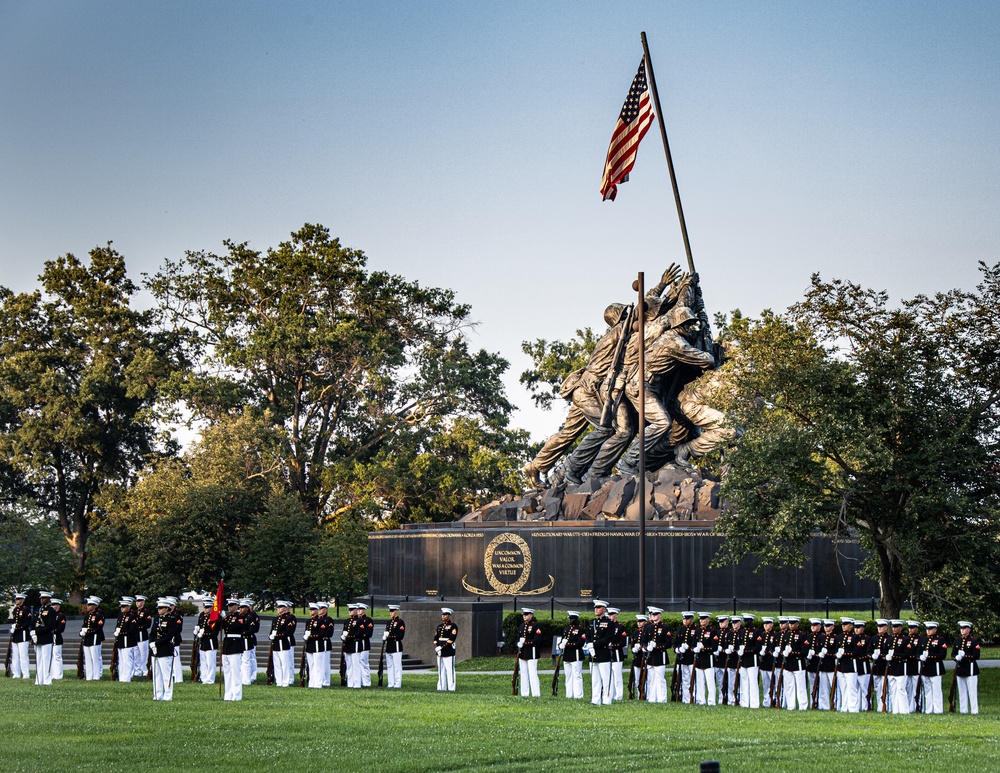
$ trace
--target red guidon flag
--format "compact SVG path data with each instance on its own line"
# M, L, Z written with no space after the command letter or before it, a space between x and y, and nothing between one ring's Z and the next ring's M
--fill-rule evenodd
M214 602L209 617L209 622L213 623L219 619L220 613L224 607L225 603L224 592L224 579L221 579L216 593Z
M602 200L614 200L617 192L617 184L628 180L628 175L634 165L637 153L638 145L651 124L654 117L645 69L645 59L640 64L616 124L608 152L601 186Z

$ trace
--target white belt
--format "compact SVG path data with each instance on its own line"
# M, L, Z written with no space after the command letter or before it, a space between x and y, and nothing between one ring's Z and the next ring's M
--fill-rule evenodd
M228 634L227 633L226 638L242 638L244 637L240 634Z

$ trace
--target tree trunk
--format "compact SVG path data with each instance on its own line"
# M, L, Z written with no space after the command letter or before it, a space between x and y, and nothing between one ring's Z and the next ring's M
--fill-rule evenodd
M886 618L898 618L905 596L901 576L901 564L890 544L891 540L884 542L876 542L875 550L879 560L880 570L880 576L879 580L881 595L879 606L880 614Z

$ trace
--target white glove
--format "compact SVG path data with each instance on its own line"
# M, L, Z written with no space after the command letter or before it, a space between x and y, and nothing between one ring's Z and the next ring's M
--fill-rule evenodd
M687 643L683 643L679 649L678 651L681 653L685 653L689 650L689 646Z
M554 641L554 651L557 653L562 652L563 646L563 637L556 637Z
M894 651L893 650L889 650L886 655L886 661L891 661L893 658Z
M703 646L702 642L698 642L694 648L693 652L698 653L700 653L704 647Z
M872 657L876 660L880 658L881 654L881 650L877 647L872 653Z
M30 630L29 634L33 642L37 644L37 632L34 630Z
M843 657L845 653L845 651L843 648L839 648L835 656L839 659Z
M779 658L780 652L781 652L780 647L776 647L773 651L773 657L777 658L778 656Z
M204 629L200 627L196 627L194 633L195 637L200 638L204 635Z
M808 652L807 657L810 659L814 658L816 654L814 649L810 649Z
M389 633L388 631L384 631L383 633L382 640L384 642L388 640Z
M82 628L80 632L80 636L82 637L86 635L88 630L87 628Z
M219 613L220 618L226 618L227 616L227 611L225 610L221 610Z
M786 645L786 646L783 651L784 656L786 657L790 656L792 650L791 645Z
M303 634L303 639L304 641L309 639L310 637L311 639L311 633L309 630L305 630Z
M341 639L342 641L346 641L348 637L348 635L346 631L343 631L341 635Z
M715 651L713 655L717 656L721 655L722 651L722 647L718 646Z
M825 657L828 653L828 649L824 646L820 651L820 653L819 653L821 657Z
M115 628L114 631L114 637L117 638L120 636L121 630L120 628Z
M745 651L745 645L741 645L737 650L737 654L741 657L744 655Z
M922 653L919 659L919 660L923 662L927 660L928 658L928 653L924 652L925 653Z
M726 654L732 654L734 651L734 645L729 645L726 650Z
M596 654L594 645L591 643L585 644L585 651L589 653L594 658Z
M154 643L150 643L150 648L154 656L157 654L157 645Z
M277 636L277 632L272 630L269 634L269 639L273 641L274 640L275 640Z
M440 656L442 651L442 647L440 646L436 646L435 649L437 655Z
M13 635L16 631L16 624L12 623L10 626L10 634Z
M651 641L647 643L646 647L646 651L652 653L655 649L655 641Z
M523 637L518 639L517 646L520 650L525 644L525 637L524 639Z
M638 654L642 649L642 645L638 643L637 643L633 645L632 650L633 654ZM648 649L648 644L647 647Z
M961 650L956 653L955 658L954 658L956 662L958 662L964 659L964 651Z

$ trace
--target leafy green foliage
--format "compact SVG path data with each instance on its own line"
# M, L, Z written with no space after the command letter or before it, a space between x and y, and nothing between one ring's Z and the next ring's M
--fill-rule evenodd
M280 452L287 486L318 521L349 508L375 509L379 518L439 518L455 511L454 497L409 516L406 507L394 512L399 502L412 500L413 492L452 491L450 466L431 459L458 428L476 424L482 440L496 440L498 451L515 445L521 437L505 429L512 406L506 398L500 378L508 363L495 354L470 351L462 330L469 325L469 307L456 303L452 291L425 287L388 273L367 271L364 253L341 246L323 226L307 224L276 248L261 253L229 240L226 254L190 253L181 262L170 262L149 282L166 324L182 333L188 358L199 366L174 383L177 397L185 399L197 414L212 421L245 405L259 414L266 411L284 434ZM395 475L425 459L424 471L442 479L399 483ZM384 472L387 479L371 480Z
M0 590L6 596L12 598L13 592L34 588L68 588L74 577L74 561L57 522L52 515L40 511L29 504L22 503L15 505L0 505Z
M997 577L1000 411L1000 330L995 319L1000 296L1000 266L981 266L984 278L975 294L956 290L915 298L891 309L886 295L842 281L825 282L815 275L804 300L782 315L766 312L755 321L736 314L725 331L732 342L724 403L733 423L746 427L746 435L728 457L730 465L723 492L736 506L719 520L718 529L727 537L722 558L732 560L753 552L765 563L801 562L801 546L815 530L857 533L873 557L867 570L880 581L882 614L895 616L909 597L922 613L950 622L964 615L991 621L1000 610Z
M109 246L92 250L88 266L70 254L45 264L39 292L16 294L0 287L0 455L42 511L54 514L76 561L76 589L86 583L87 544L99 497L108 487L130 485L150 454L171 449L158 438L153 415L159 383L169 375L174 336L154 331L151 313L135 311L129 306L137 289L127 276L123 257Z

